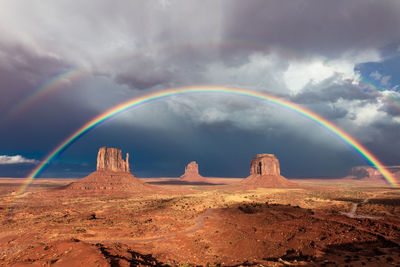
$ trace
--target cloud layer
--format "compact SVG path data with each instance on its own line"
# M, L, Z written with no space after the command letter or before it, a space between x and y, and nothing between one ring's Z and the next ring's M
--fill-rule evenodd
M400 2L396 0L369 1L361 0L323 1L319 0L217 1L132 1L116 4L105 0L75 1L26 1L4 0L0 5L0 114L6 114L52 78L74 68L86 70L87 75L78 79L70 79L57 90L24 108L24 112L11 117L0 117L1 127L7 131L0 131L0 153L5 155L22 154L42 158L61 141L90 119L105 110L130 98L166 88L204 84L239 87L266 92L290 100L323 116L351 134L374 153L386 164L398 164L400 145L397 132L400 127L400 103L399 86L400 52ZM287 173L292 176L324 175L331 176L344 174L353 165L366 163L329 134L287 111L265 103L237 97L213 95L190 95L170 98L146 105L106 123L70 147L49 169L48 173L64 175L66 171L87 173L94 167L93 158L98 147L108 144L128 149L137 156L138 171L143 175L177 174L177 169L182 169L187 159L201 159L211 175L246 175L249 158L258 153L277 153L287 167ZM299 162L302 152L307 162ZM192 146L183 141L197 143ZM307 165L317 169L302 168ZM318 168L312 162L319 162Z

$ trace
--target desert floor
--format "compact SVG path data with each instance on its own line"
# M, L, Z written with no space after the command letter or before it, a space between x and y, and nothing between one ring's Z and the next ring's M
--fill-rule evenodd
M241 179L210 178L215 185L182 185L172 178L149 178L143 180L162 188L156 194L122 194L114 193L71 195L59 189L74 180L68 179L36 179L22 196L17 197L16 193L23 183L23 179L0 178L0 266L24 266L28 264L36 266L177 266L206 265L238 266L242 265L275 266L287 265L316 266L400 266L400 190L381 183L361 182L346 180L295 180L303 187L295 189L273 189L263 188L247 190L232 186Z

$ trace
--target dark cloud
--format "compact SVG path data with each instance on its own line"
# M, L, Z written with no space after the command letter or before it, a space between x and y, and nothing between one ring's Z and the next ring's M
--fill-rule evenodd
M224 37L230 39L249 40L256 42L281 46L308 53L316 53L328 56L333 56L351 50L356 50L380 47L390 44L394 41L400 41L400 18L398 14L400 3L395 0L375 1L353 0L326 1L314 0L284 1L280 0L252 0L244 2L236 2L228 9L229 15L227 19Z
M47 172L52 173L63 172L66 165L71 169L67 173L83 171L83 167L65 163L71 160L90 163L86 168L87 174L95 169L96 154L99 144L118 148L130 153L133 173L140 177L163 177L167 176L176 177L182 174L187 163L194 160L199 163L200 173L207 176L246 177L249 172L249 162L256 153L268 152L276 154L280 160L283 174L289 177L326 176L340 176L346 174L354 164L362 164L363 160L348 147L343 151L338 151L330 145L317 142L311 142L302 136L292 132L286 124L281 124L279 135L272 135L266 131L247 129L243 129L231 124L227 128L222 125L208 124L193 125L190 121L179 121L178 117L169 122L172 129L168 131L156 130L150 125L158 122L149 120L147 125L130 125L118 126L119 122L109 123L91 133L92 138L86 138L77 144L72 145L57 162L48 168ZM340 146L342 142L329 134L325 129L320 132L327 136L332 144ZM174 128L177 124L180 128ZM149 109L154 111L154 107Z
M103 111L129 98L169 87L205 84L242 87L274 94L304 106L333 121L361 141L386 163L395 164L400 146L396 138L398 131L398 104L394 102L381 102L385 94L358 83L357 65L372 61L378 64L382 54L389 58L387 50L400 45L400 2L396 0L369 1L361 0L323 1L319 0L215 1L168 1L163 4L157 1L132 1L125 3L113 3L106 1L61 1L38 5L33 2L21 3L11 0L0 3L0 112L5 113L50 79L72 67L84 68L97 75L90 74L81 81L72 81L11 120L1 121L0 142L0 155L23 155L30 159L39 159L86 122ZM179 176L188 160L198 160L202 174L213 176L247 176L248 162L257 153L275 153L281 161L283 174L290 176L343 176L351 166L365 163L339 140L332 141L332 136L284 109L245 97L234 98L222 95L218 97L176 97L157 105L139 108L115 121L101 125L77 141L47 169L45 176L68 176L83 175L93 170L98 147L106 145L119 147L133 154L134 172L140 176ZM395 72L383 71L371 63L367 72L380 71L393 86L397 84ZM0 175L25 175L28 169L10 169L0 166ZM398 62L394 61L386 68L398 69Z
M368 132L370 136L369 140L365 141L366 146L386 165L398 165L399 161L398 152L400 148L400 141L398 137L399 128L399 124L389 119L383 120L378 120L370 125L362 127L358 130L362 130Z
M0 40L0 88L2 96L0 99L0 112L3 114L14 105L18 104L19 101L27 95L31 94L41 86L43 82L55 75L63 72L68 68L68 64L56 58L46 55L37 54L21 44L9 44Z
M150 72L145 73L141 72L138 72L134 73L128 73L118 74L115 79L117 83L128 85L130 87L134 89L139 89L139 90L152 88L152 87L163 84L166 85L168 81L168 75L166 72L165 74L159 73Z
M400 100L397 98L385 97L384 105L379 109L385 112L392 116L395 116L400 117Z
M149 89L158 86L165 88L175 86L181 86L194 83L204 83L205 79L204 74L208 64L219 60L218 53L218 47L211 44L206 45L191 43L180 43L172 45L168 45L151 48L146 49L143 53L134 53L126 55L122 58L116 58L112 64L116 67L108 72L110 76L114 76L117 83L126 85L133 89Z
M340 100L346 100L350 101L355 100L365 100L369 102L375 102L377 97L382 96L379 92L375 90L369 90L360 86L356 84L353 84L351 80L340 81L340 83L337 83L338 80L337 77L333 77L326 80L319 84L315 85L310 85L306 86L304 90L292 97L291 100L297 103L311 104L316 102L329 103L334 103Z

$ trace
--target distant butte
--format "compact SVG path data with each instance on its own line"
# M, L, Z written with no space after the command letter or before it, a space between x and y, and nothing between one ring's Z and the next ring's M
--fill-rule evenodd
M129 156L127 152L125 161L122 157L122 151L116 148L101 147L98 152L97 159L97 166L96 171L84 178L72 183L64 188L71 192L105 193L103 192L137 193L154 192L158 187L150 185L136 178L130 171ZM257 154L257 156L250 161L250 175L236 185L245 189L261 187L270 188L288 188L299 187L296 183L290 181L281 175L279 161L273 154ZM183 183L194 183L211 184L210 180L199 174L199 166L194 160L185 167L185 173L178 179Z
M248 187L256 187L279 188L298 187L298 185L291 181L280 175L280 169L279 160L272 154L257 154L257 156L251 160L250 165L250 176L240 182L242 185Z
M110 191L121 192L140 193L153 190L155 187L139 180L130 172L129 161L129 153L126 157L126 161L122 159L122 151L118 149L114 148L100 147L97 158L97 170L86 177L74 182L67 186L68 190L95 192Z
M191 161L185 168L185 173L179 178L183 181L188 182L207 182L207 179L202 176L199 174L198 165L195 161Z
M371 181L384 181L384 180L380 172L375 167L371 166L358 166L351 168L351 169L347 177L346 176L347 179ZM386 169L393 174L396 178L400 178L400 166L385 166Z

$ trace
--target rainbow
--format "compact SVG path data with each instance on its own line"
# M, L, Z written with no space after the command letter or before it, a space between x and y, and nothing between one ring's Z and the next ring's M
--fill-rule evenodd
M400 108L400 98L398 92L400 91L396 91L392 89L384 87L378 84L379 85L376 84L377 82L371 79L360 74L360 81L366 85L372 86L375 90L381 92L386 91L390 91L390 94L384 95L383 99L388 103L393 105L397 108Z
M289 101L261 92L242 89L216 86L194 86L192 87L176 88L155 92L131 99L105 111L85 124L67 138L49 153L43 161L27 176L26 181L19 191L17 192L17 196L23 193L28 186L53 159L64 151L74 142L96 126L116 116L121 113L144 104L165 98L178 95L198 93L222 93L253 98L262 100L276 104L289 109L308 118L327 129L352 147L364 158L371 164L376 167L390 185L395 186L399 186L393 176L376 157L355 139L335 125L315 113Z
M11 109L3 115L3 121L21 112L25 109L33 104L52 92L62 87L68 81L74 80L79 78L88 73L88 70L83 68L73 68L69 70L60 74L45 82L44 84L27 96Z
M359 77L361 82L367 85L371 86L377 91L382 91L389 90L389 89L382 86L378 84L377 83L377 82L364 75L363 75L360 73Z

